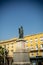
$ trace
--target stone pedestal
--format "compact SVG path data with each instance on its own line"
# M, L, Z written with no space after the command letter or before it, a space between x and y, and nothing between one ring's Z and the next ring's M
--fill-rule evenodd
M25 48L25 46L26 40L20 39L16 41L17 46L16 44L16 50L13 55L13 62L14 60L13 65L30 65L30 61L29 54L29 50Z

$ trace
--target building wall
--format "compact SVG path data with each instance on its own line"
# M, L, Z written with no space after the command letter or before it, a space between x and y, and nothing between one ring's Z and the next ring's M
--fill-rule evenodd
M39 34L32 35L25 37L25 40L29 40L27 42L29 43L25 44L27 45L25 46L30 48L30 57L43 56L43 33Z
M26 40L25 47L28 48L29 48L30 52L29 53L30 57L43 56L43 33L39 33L41 34L37 34L26 36L25 35L24 40ZM0 41L0 46L6 46L6 48L9 52L9 54L8 55L13 57L13 52L17 51L16 50L17 42L15 41L19 39L18 38L14 39L16 38L13 39L4 41Z

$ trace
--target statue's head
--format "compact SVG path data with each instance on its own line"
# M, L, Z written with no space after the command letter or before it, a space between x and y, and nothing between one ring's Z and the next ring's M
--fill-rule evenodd
M19 28L24 28L22 26Z

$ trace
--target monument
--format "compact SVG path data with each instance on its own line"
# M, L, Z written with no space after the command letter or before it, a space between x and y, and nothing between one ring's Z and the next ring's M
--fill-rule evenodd
M19 29L19 38L16 42L16 50L13 55L13 62L14 60L13 65L30 65L30 61L29 54L29 49L26 49L25 44L26 42L27 44L26 40L23 39L23 35L24 31L23 33L23 28L22 25Z
M23 33L23 28L22 25L19 29L19 38L23 38L24 32Z

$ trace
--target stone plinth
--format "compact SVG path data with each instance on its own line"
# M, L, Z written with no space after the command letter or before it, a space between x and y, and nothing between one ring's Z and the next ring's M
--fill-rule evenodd
M14 60L13 64L16 65L28 65L26 64L30 65L30 61L29 54L29 50L25 48L25 46L26 40L20 39L15 42L17 42L16 45L17 43L16 50L13 55L13 62Z

